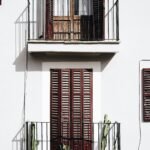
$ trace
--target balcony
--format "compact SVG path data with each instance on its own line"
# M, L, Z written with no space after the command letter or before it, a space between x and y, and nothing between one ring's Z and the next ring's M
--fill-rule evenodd
M54 44L59 44L61 48L60 49L61 52L66 51L66 49L70 49L69 44L77 45L83 45L78 48L76 47L77 51L83 51L88 48L84 45L87 44L89 48L89 52L97 52L95 47L90 46L96 44L106 45L111 44L111 46L105 48L99 48L101 52L116 52L116 46L114 49L114 44L119 44L119 0L68 0L29 0L28 5L22 13L18 18L15 23L16 29L16 46L17 44L16 50L17 52L21 51L25 47L28 42L29 46L29 52L48 52L52 50L57 51ZM51 44L52 48L48 47L47 49L47 44ZM43 46L43 49L40 47Z
M20 130L13 139L12 142L13 150L62 150L60 149L67 150L121 150L120 141L120 124L116 122L114 123L91 123L93 124L85 123L73 123L75 124L67 123L61 123L61 127L58 133L58 136L55 136L54 132L51 130L53 130L50 123L48 122L26 122ZM81 132L77 129L82 128ZM72 131L71 129L72 125L74 127Z

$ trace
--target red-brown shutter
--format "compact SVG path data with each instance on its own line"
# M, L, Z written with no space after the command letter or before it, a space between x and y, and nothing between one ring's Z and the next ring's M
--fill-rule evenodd
M82 146L82 137L83 133L82 128L82 124L83 120L82 116L83 110L83 87L82 89L83 83L83 76L82 71L79 69L73 69L71 72L72 89L71 90L72 95L71 102L72 100L71 121L71 138L74 139L71 144L72 147L74 147L74 149L83 149Z
M73 140L72 146L73 144L74 149L88 149L88 150L92 149L92 142L91 144L92 138L92 96L92 86L93 88L92 81L92 70L88 69L73 69L72 72L71 76L72 80L72 111L71 122L72 138L76 139L77 140Z
M94 40L103 40L104 38L104 20L105 22L104 18L105 20L104 15L104 0L93 0L93 36Z
M92 78L93 79L92 69L84 69L83 72L83 123L84 121L83 127L83 131L84 141L83 146L84 144L84 150L92 150L92 132L93 134L92 129L92 123L91 125L93 118L92 119L93 114L93 99L92 101L93 96L92 93L93 89L93 85L92 80L93 82Z
M70 70L68 69L61 69L61 112L59 112L61 115L61 134L62 138L61 142L66 145L69 145L69 143L68 139L70 139Z
M143 76L142 74L143 80L143 119L145 122L149 122L150 120L150 68L145 68L147 69L143 69Z
M47 40L49 40L53 38L53 0L46 0L46 33L45 31L46 35L45 36Z
M61 142L61 113L60 115L61 109L61 101L60 103L61 99L61 89L60 84L61 86L61 81L60 77L61 75L61 71L57 69L53 69L55 70L51 70L51 102L50 107L51 105L50 111L51 109L50 114L51 130L51 142L54 144L51 144L51 149L56 149L57 147Z
M62 143L68 145L69 145L75 150L80 150L85 149L91 150L92 148L92 113L92 86L93 88L92 81L92 70L88 69L53 69L55 70L51 70L51 142L52 140L51 148L55 148Z

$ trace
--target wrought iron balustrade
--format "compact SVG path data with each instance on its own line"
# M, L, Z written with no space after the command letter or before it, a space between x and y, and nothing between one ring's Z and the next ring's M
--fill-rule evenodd
M54 137L52 134L51 128L51 124L48 122L26 122L13 139L12 144L13 150L54 150L58 149L62 146L69 150L74 150L78 149L85 150L103 150L102 148L102 144L106 144L106 146L105 150L121 150L120 139L120 123L115 122L110 124L107 127L105 126L109 124L101 123L73 123L75 124L69 123L61 123L61 128L59 132L60 133L58 137ZM71 127L73 126L74 126L73 130L76 130L76 133L72 134L72 130L67 130L72 128ZM79 133L78 130L81 126L83 128L82 133ZM92 126L92 128L89 133L88 127ZM106 127L108 132L105 132L106 130L105 131Z
M21 15L20 15L16 21L16 35L19 40L23 38L23 42L27 41L24 39L31 40L35 40L70 41L119 41L119 0L80 0L82 1L76 0L36 0L30 0L27 7Z

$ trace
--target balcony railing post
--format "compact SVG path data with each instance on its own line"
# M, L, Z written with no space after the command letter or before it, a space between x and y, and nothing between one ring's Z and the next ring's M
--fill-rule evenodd
M118 42L119 38L119 0L117 0L116 3L116 39Z
M26 144L26 149L24 150L29 150L29 141L28 136L29 138L28 131L28 122L26 122L25 125L25 132L26 140L25 138Z
M30 0L28 0L28 40L30 40Z
M100 150L100 144L101 146L100 139L100 123L98 123L98 150Z
M117 132L118 144L118 150L121 150L121 138L120 127L120 123L117 123Z

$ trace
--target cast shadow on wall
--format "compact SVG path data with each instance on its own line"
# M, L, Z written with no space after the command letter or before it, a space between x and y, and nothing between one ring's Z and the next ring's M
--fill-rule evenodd
M102 54L96 53L87 53L89 54L81 53L58 53L60 54L54 53L28 53L28 56L26 60L26 51L25 49L20 52L20 54L16 58L14 62L16 72L23 72L27 69L25 68L28 67L28 71L42 71L42 62L72 62L85 61L89 62L94 61L100 61L101 63L101 71L103 72L104 70L107 66L114 56L116 54L112 53L100 53Z

